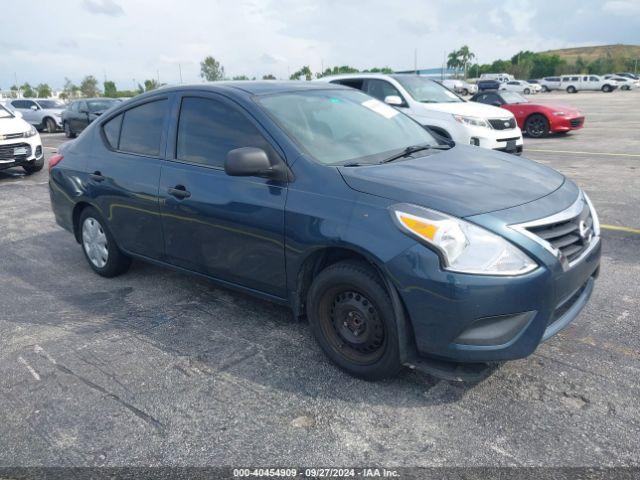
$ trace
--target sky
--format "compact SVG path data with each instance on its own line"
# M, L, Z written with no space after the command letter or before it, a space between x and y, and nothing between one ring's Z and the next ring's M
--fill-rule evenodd
M284 79L303 65L309 65L314 72L333 65L350 65L361 69L386 66L398 70L413 68L415 51L419 68L439 67L446 53L467 44L482 63L509 57L520 50L538 51L556 48L620 43L640 45L640 0L216 0L2 0L3 21L0 30L0 89L7 89L16 82L45 83L61 89L67 76L77 85L85 75L94 75L101 83L105 78L115 81L119 89L129 89L149 78L159 78L162 83L180 83L180 71L184 83L200 82L199 61L211 54L223 64L227 76L243 75L260 77L267 73Z

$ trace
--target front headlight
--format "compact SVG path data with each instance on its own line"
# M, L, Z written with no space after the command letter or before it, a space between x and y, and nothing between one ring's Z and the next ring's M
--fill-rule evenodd
M564 112L560 111L556 111L552 113L555 116L564 116L567 114Z
M403 232L434 248L440 253L445 269L462 273L492 275L521 275L537 268L537 264L524 253L505 239L482 228L458 218L432 210L408 204L399 204L391 207L390 212L395 223Z
M455 120L462 124L470 126L476 126L488 128L491 128L487 120L483 118L477 117L466 116L458 115L454 114L453 116Z
M36 128L32 126L27 132L23 133L23 137L26 138L28 138L37 135L38 132L37 132Z

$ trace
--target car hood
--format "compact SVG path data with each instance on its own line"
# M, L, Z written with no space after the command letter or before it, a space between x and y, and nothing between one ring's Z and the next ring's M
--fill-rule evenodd
M459 115L472 116L486 118L508 118L512 116L511 114L503 109L494 106L473 102L463 102L441 103L423 103L416 106L416 112L419 116L421 110L426 113L433 110L445 113L449 113Z
M12 134L26 132L31 129L31 125L22 119L15 117L6 117L4 118L0 118L0 135Z
M558 104L552 103L554 104L539 104L540 107L548 109L552 111L560 111L571 114L578 114L581 112L576 107L568 105L562 104Z
M564 183L564 177L554 170L524 158L480 148L467 146L457 146L447 151L427 151L425 156L378 165L355 167L338 167L345 181L354 190L399 202L420 205L460 217L464 217L508 208L528 203L552 193Z

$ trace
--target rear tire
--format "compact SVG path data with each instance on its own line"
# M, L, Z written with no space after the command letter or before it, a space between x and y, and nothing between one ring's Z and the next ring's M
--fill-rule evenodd
M575 87L574 86L570 86L566 88L567 93L574 94L572 93L577 93L577 91Z
M131 258L121 252L116 243L114 238L102 217L96 209L92 207L86 207L81 213L78 225L80 242L82 247L83 252L91 268L100 275L108 278L117 276L127 271L131 263Z
M311 329L318 343L326 355L336 364L351 375L368 380L375 380L395 376L401 368L397 327L394 311L388 293L373 268L363 262L351 261L342 261L326 268L314 279L308 294L307 313Z
M528 136L534 138L540 138L544 137L548 135L550 126L549 122L545 116L540 114L533 114L526 119L524 126L525 131Z
M70 138L71 139L76 137L76 135L72 130L68 122L64 122L63 126L66 138Z

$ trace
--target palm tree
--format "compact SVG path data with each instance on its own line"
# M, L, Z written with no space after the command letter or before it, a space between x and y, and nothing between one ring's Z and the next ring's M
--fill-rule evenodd
M469 47L467 45L463 45L457 52L458 58L459 56L460 63L464 70L464 79L467 75L467 67L471 60L472 60L476 57L474 53L470 51Z

